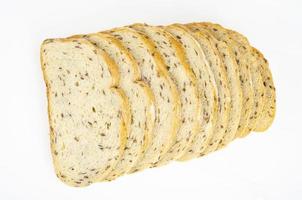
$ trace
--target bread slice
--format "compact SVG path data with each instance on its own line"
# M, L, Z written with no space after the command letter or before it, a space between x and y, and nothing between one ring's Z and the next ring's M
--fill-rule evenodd
M264 131L268 129L271 125L275 117L276 109L276 93L272 75L271 71L270 71L268 62L260 51L253 47L252 48L253 53L257 56L259 64L260 64L259 68L262 76L263 82L263 84L265 88L264 97L265 95L265 101L263 109L254 129L256 131Z
M130 121L130 112L126 97L120 89L116 88L119 80L119 75L116 67L105 53L99 50L85 39L50 39L43 42L41 49L41 63L47 90L50 127L51 147L53 159L57 176L65 183L76 187L86 186L97 180L103 179L117 163L124 150Z
M217 88L218 94L217 93L218 101L218 110L215 112L219 112L219 116L227 120L228 114L230 107L230 102L231 96L230 98L229 84L227 80L227 73L224 66L223 62L221 60L220 55L215 45L215 40L209 32L205 31L192 31L192 34L196 40L200 45L205 55L205 57L209 64L211 70L214 76ZM188 153L182 157L181 160L186 160L201 156L204 154L198 147L203 145L194 145ZM221 128L218 124L214 130L214 133ZM222 121L225 123L219 125L224 125L228 121ZM194 143L198 144L198 140Z
M131 123L129 136L127 138L124 155L114 169L106 178L108 180L112 180L128 172L137 162L142 156L147 146L154 127L155 119L155 105L153 92L147 84L140 80L141 76L139 67L132 56L121 43L121 42L109 34L103 33L98 33L94 34L86 35L84 37L106 52L119 67L120 77L120 81L119 86L125 93L129 100L131 111Z
M155 98L156 117L152 140L145 153L144 157L132 168L131 172L137 171L145 168L152 167L154 163L158 162L174 143L176 139L176 134L180 125L180 98L176 86L170 77L163 61L159 53L152 42L145 36L141 33L130 28L124 28L112 29L109 33L122 42L122 43L134 57L140 68L142 75L142 80L146 82L151 88L154 94Z
M239 74L238 65L237 65L234 57L231 52L230 47L226 44L217 40L211 31L196 23L197 24L188 24L192 31L198 31L202 34L207 35L212 38L211 40L213 41L219 53L226 72L228 84L229 86L231 98L230 107L230 111L228 121L227 129L224 136L222 142L218 146L219 149L225 146L229 143L235 138L240 119L241 115L242 101L242 90L240 86Z
M218 127L218 124L226 122L226 114L216 116L218 105L217 90L217 86L215 82L214 76L210 68L203 51L199 44L191 34L189 30L182 26L174 24L166 27L166 30L172 34L182 45L183 49L184 49L186 58L191 67L192 70L197 78L198 87L200 94L201 100L202 114L200 124L200 130L194 139L188 152L201 155L205 154L206 150L213 147L217 143L219 143L220 136L222 136L224 132L223 128L219 127L219 128L213 130L214 127Z
M155 166L162 165L173 159L177 159L183 155L187 150L193 139L199 130L199 126L202 114L200 94L199 93L197 83L197 79L186 59L184 50L179 42L169 33L160 27L149 26L144 24L135 24L130 26L130 27L142 32L150 38L161 55L169 72L170 76L176 85L180 95L181 109L181 124L176 136L176 140L169 150L158 163L155 163Z
M257 50L250 46L249 42L247 38L241 34L232 30L228 30L229 35L247 49L249 50L248 59L251 60L250 69L252 74L252 78L255 92L254 91L255 98L255 102L253 114L252 118L249 124L249 130L259 131L263 130L263 131L267 129L271 124L274 118L275 112L275 95L273 82L271 81L272 77L268 67L261 66L265 63L265 59L261 53ZM271 82L267 85L263 84L265 76ZM264 115L261 117L263 110L267 110L263 113L268 112L268 115ZM242 135L243 136L247 135L247 133ZM260 129L256 126L262 127ZM273 88L269 88L269 84L271 87ZM268 72L263 72L268 70Z
M251 75L254 92L254 104L252 112L250 117L249 120L247 128L239 137L243 137L247 135L254 129L255 125L258 120L263 108L264 104L264 88L262 79L260 71L258 65L258 61L256 57L253 53L248 41L247 41L245 37L241 36L240 34L230 30L226 29L227 32L231 40L235 42L238 46L238 49L240 53L241 57L242 60L246 60L246 64L247 64Z
M219 40L226 43L230 48L230 53L235 59L237 66L238 64L239 77L242 90L243 99L242 102L241 116L236 135L236 137L238 137L243 133L246 131L253 108L254 102L254 94L251 76L247 63L243 56L239 50L239 46L235 42L231 40L226 30L222 28L221 27L211 23L203 22L205 23L196 23L203 28L208 30L209 31Z

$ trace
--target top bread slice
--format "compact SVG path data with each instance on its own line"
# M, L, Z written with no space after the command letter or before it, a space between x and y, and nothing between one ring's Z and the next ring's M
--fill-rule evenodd
M217 89L216 83L213 74L205 57L203 50L199 44L191 34L191 32L183 26L178 24L173 25L168 25L165 29L173 35L181 44L184 50L186 59L190 65L192 70L197 78L198 88L200 93L202 112L200 123L200 130L194 139L188 150L189 153L193 153L201 155L205 154L206 149L208 149L208 145L212 147L217 139L222 136L224 132L223 128L212 129L222 122L226 121L226 115L222 115L218 117L216 114L218 106Z
M117 163L124 150L130 122L130 112L126 97L120 89L114 87L118 85L119 75L116 67L106 54L84 39L50 39L43 42L41 49L41 63L45 81L47 88L52 154L57 176L65 183L76 187L86 186L97 180L103 179Z
M156 118L153 133L153 137L149 146L144 154L143 158L132 168L131 172L138 171L148 167L152 167L154 163L158 162L170 148L176 139L176 134L180 125L180 98L176 86L170 77L163 61L162 58L152 42L143 34L133 29L125 27L111 30L109 33L122 42L122 43L134 57L140 68L142 76L142 80L146 82L153 91L155 98L155 104Z
M206 22L202 23L197 23L198 25L199 26L210 31L212 35L218 39L218 40L226 43L230 48L230 53L235 59L237 66L238 64L239 77L242 90L243 99L242 102L241 116L236 135L236 137L238 137L244 133L248 127L249 119L251 115L253 109L254 103L254 94L252 82L251 74L248 68L247 62L246 60L239 50L240 47L230 38L226 30L214 24Z
M212 35L212 40L215 44L215 46L220 54L221 60L225 68L228 84L229 82L229 88L231 97L229 118L228 122L227 129L224 136L222 142L217 147L220 148L225 146L233 140L236 136L237 129L240 121L241 116L242 104L242 90L240 86L239 73L238 65L237 64L230 48L227 44L216 39L213 33L209 30L198 23L193 23L188 25L192 31L198 31L206 35Z
M219 114L219 118L223 117L225 121L221 121L215 128L214 133L221 131L223 135L225 128L221 130L221 125L227 127L228 114L230 109L230 100L231 98L229 88L229 84L227 80L227 73L221 58L220 59L220 54L215 46L215 39L208 31L204 30L198 31L191 31L193 36L200 45L205 55L205 57L209 64L211 70L214 76L217 88L218 107L216 115ZM199 150L195 148L191 148L191 151L188 151L186 155L181 158L181 160L186 160L190 159L204 155L205 152ZM208 153L212 149L207 149Z
M255 82L255 98L257 98L254 110L254 114L253 119L256 119L255 124L249 124L249 128L255 131L265 131L272 123L274 119L276 110L276 98L275 89L271 73L267 61L262 54L262 53L250 45L247 38L241 34L237 32L232 30L228 30L228 32L231 36L235 40L239 42L250 50L249 56L252 60L253 63L252 68L254 78L253 79L253 85ZM259 84L260 80L261 82L260 86ZM263 101L261 105L261 100Z
M149 37L152 41L164 60L165 64L170 76L176 85L180 96L181 108L181 124L176 136L176 140L169 150L158 163L155 163L155 166L162 165L173 159L177 159L183 155L187 150L193 139L199 130L199 125L202 115L200 95L197 86L197 80L186 59L184 50L181 45L171 34L160 27L149 26L144 24L135 24L130 26L130 27L142 32Z
M112 180L128 172L137 162L141 158L146 147L153 130L155 121L154 98L152 90L147 84L140 80L141 76L140 69L132 56L122 44L119 40L108 34L104 33L97 33L83 36L93 43L98 47L104 50L117 65L120 73L120 79L119 86L125 93L128 98L131 110L131 121L130 130L125 148L124 154L119 162L106 178L108 180Z

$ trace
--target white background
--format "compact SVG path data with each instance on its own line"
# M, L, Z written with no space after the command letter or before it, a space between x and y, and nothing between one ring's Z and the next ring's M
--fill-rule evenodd
M0 0L0 67L0 199L6 200L15 199L56 199L85 199L89 200L98 199L141 199L145 200L164 199L203 199L207 200L218 199L271 200L286 199L295 200L302 199L302 90L302 1L295 0L282 1L278 0L226 1L171 0L167 1L159 0L124 0L64 1L60 0L44 1L10 1ZM137 22L144 22L152 24L166 24L176 22L183 22L208 21L216 22L243 33L249 38L251 43L262 51L269 61L277 90L277 115L272 127L264 133L252 134L246 138L235 141L223 150L203 158L183 163L174 163L160 168L122 177L110 183L100 183L84 188L74 188L66 186L55 177L51 160L49 145L45 89L39 62L39 46L46 37L65 37L73 34L93 32Z

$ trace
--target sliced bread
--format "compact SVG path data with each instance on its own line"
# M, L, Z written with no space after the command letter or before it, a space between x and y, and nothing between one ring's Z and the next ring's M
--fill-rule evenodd
M201 34L208 35L214 43L219 53L226 72L230 93L231 97L230 108L230 113L229 113L227 129L224 136L222 142L217 147L220 148L225 146L235 138L241 115L242 101L242 90L240 86L239 74L238 65L237 65L234 57L230 48L227 44L216 39L211 31L201 26L197 23L198 24L188 24L192 31L200 32Z
M160 54L148 37L144 35L140 32L130 28L123 28L114 29L108 32L113 36L122 42L122 43L134 57L141 71L143 81L144 81L149 85L153 92L155 97L155 116L156 116L152 139L149 146L145 152L143 158L132 168L131 172L138 171L148 167L152 167L154 163L158 162L169 149L174 144L180 123L180 99L177 88L172 79L171 79Z
M139 67L132 56L122 44L119 40L108 34L104 33L97 33L95 34L85 35L84 37L106 52L117 65L119 67L120 77L120 81L119 85L121 89L123 89L128 98L131 110L131 123L130 130L125 148L124 154L119 162L112 171L106 178L108 180L112 180L128 172L137 162L142 156L147 146L154 127L155 119L154 95L151 89L147 84L140 80L141 76Z
M252 112L250 116L249 121L247 127L244 132L243 131L239 137L243 137L249 134L254 128L263 108L264 91L264 87L262 83L262 79L260 71L258 66L258 62L255 56L254 56L249 44L245 42L242 42L238 36L232 32L226 29L229 36L238 46L238 52L239 50L241 56L241 60L245 60L251 75L251 78L254 91L254 104Z
M253 110L254 102L254 92L252 82L251 74L246 60L239 50L240 47L230 38L226 30L221 27L211 23L205 22L203 23L196 23L201 27L211 32L216 39L225 43L229 46L230 51L230 55L236 60L235 65L238 65L239 78L242 91L242 106L240 120L237 131L236 137L240 137L241 134L245 132L248 127L249 119Z
M272 88L265 84L264 83L264 79L269 77L271 80L271 74L269 71L268 64L265 64L268 66L263 68L263 62L265 59L261 53L257 50L250 46L249 42L247 38L241 34L237 32L232 30L228 30L229 35L243 46L249 51L248 57L251 61L250 69L252 74L253 82L255 93L254 92L255 98L255 103L254 110L251 122L249 124L249 130L258 131L263 131L267 129L271 124L273 120L275 111L275 98L273 82L269 81ZM266 112L271 113L268 115L261 115ZM267 71L268 69L268 73L262 71ZM258 128L258 126L261 127L263 128ZM245 134L241 136L245 136Z
M180 94L181 110L181 124L176 136L176 140L172 146L159 162L154 165L155 166L162 165L173 159L177 159L183 155L187 150L193 139L199 130L199 126L202 113L200 96L197 85L197 79L186 59L184 50L180 43L168 32L160 27L149 26L144 24L135 24L130 26L130 27L142 32L150 38L161 55L172 79L175 83Z
M213 127L218 127L218 124L222 123L224 124L226 120L226 115L217 116L218 101L217 94L217 88L214 76L210 68L203 51L199 44L191 34L189 30L184 27L180 25L175 24L173 25L168 25L165 29L173 35L182 46L184 50L186 59L195 75L197 78L197 82L201 100L202 114L200 122L200 130L194 139L187 152L201 154L205 154L206 149L211 148L219 143L219 140L222 136L224 132L223 128L219 127L217 129Z
M272 75L271 71L270 71L268 62L260 51L253 47L252 48L253 53L257 56L259 64L260 64L259 68L261 73L263 82L263 86L265 87L265 103L263 109L254 129L256 131L264 131L268 129L271 125L275 117L276 111L276 93Z
M218 108L217 112L219 112L219 116L223 116L227 117L228 111L230 108L230 100L231 98L229 88L229 83L227 80L227 73L221 58L220 59L220 54L215 45L215 39L208 31L204 30L198 31L192 31L192 34L199 43L205 55L205 57L209 64L210 68L213 73L217 87L218 95ZM197 157L203 155L199 149L193 148L184 156L183 156L182 160L186 160ZM216 130L219 130L220 126L216 126Z
M50 39L43 42L41 49L41 63L45 81L47 88L51 143L52 154L57 176L64 182L70 185L79 187L88 185L97 180L103 179L117 163L123 153L126 142L130 120L130 112L126 97L120 89L114 88L118 84L119 78L119 74L115 65L106 54L84 39Z

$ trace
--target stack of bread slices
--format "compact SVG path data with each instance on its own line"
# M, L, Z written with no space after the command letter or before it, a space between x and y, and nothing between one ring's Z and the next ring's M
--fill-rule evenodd
M271 125L275 115L275 90L271 73L267 61L259 50L250 45L249 41L242 34L213 23L203 22L202 23L176 24L165 26L153 26L145 24L136 24L91 34L73 36L63 39L46 39L41 46L41 64L47 89L51 145L53 160L57 176L68 185L80 187L96 182L113 180L123 175L166 164L172 161L182 161L200 157L225 147L234 139L244 137L253 131L264 131Z

